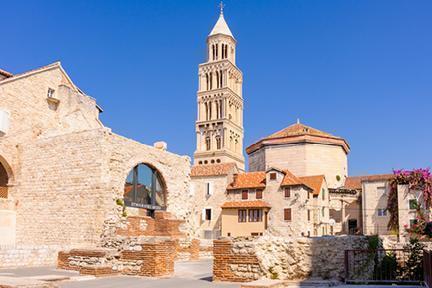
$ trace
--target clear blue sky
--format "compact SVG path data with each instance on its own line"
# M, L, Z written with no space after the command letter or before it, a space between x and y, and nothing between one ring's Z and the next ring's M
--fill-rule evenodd
M281 1L226 0L225 17L238 42L238 65L244 73L245 127L245 144L249 145L258 139L293 123L299 117L303 123L346 138L350 144L349 167L351 175L388 172L393 168L431 167L432 151L432 1L362 0L318 1L292 0ZM96 99L105 110L100 119L115 132L149 144L159 140L166 140L172 152L192 155L195 148L194 124L196 113L197 65L204 61L206 37L218 18L218 2L209 0L121 1L75 1L2 1L0 11L1 29L0 52L0 68L18 73L59 60L77 85Z

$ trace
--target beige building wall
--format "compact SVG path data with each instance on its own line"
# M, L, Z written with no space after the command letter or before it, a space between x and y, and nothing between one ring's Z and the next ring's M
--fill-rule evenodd
M343 185L343 180L348 174L348 168L347 155L341 146L320 144L315 144L309 143L307 144L290 144L274 146L266 146L249 155L249 167L250 171L263 171L270 167L276 167L280 169L287 169L297 176L321 175L325 175L329 188L336 188Z
M202 238L210 239L219 237L221 233L222 222L221 217L221 206L227 201L226 188L232 181L232 175L224 175L220 176L191 177L191 188L193 197L194 213L193 217L197 220L194 220L198 223L195 235ZM211 220L206 220L206 209L211 209Z
M416 222L415 221L417 214L416 209L411 209L410 204L410 200L414 200L419 203L421 207L424 207L422 199L422 192L417 190L409 190L408 185L397 185L398 193L398 204L399 228L400 240L404 241L408 240L408 234L407 236L405 225L409 227ZM431 213L423 210L427 218Z
M223 209L222 216L223 214L222 221L222 236L227 237L252 236L250 235L263 235L266 229L266 222L265 217L267 217L268 208L263 208L263 221L259 222L238 222L238 208L234 208L230 209ZM248 209L253 209L252 207Z
M362 182L362 190L363 232L366 235L373 235L377 234L382 235L387 235L392 233L387 229L387 225L389 220L389 213L385 210L387 207L387 201L390 188L387 181L373 181L369 182Z

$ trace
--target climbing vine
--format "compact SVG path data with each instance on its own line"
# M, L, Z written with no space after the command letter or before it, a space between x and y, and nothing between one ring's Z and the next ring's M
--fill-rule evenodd
M432 202L432 174L429 168L424 169L420 168L421 169L415 169L410 171L406 170L395 170L394 173L395 177L390 181L390 190L388 200L387 209L390 214L390 219L388 224L388 228L394 231L398 231L398 200L397 185L408 185L408 193L413 190L420 190L422 193L422 201L424 209L430 209ZM424 216L420 208L420 203L417 203L417 219L421 221L423 220Z

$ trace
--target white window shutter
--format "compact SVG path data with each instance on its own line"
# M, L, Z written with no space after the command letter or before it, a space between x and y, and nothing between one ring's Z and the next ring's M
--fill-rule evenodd
M9 130L9 117L10 117L8 112L2 109L0 109L0 136L7 134L8 130Z
M207 220L205 219L206 215L206 209L204 209L206 208L202 209L202 216L201 214L202 218L201 216L202 220L203 221Z
M209 184L209 194L210 196L213 195L213 191L214 189L213 184L211 181Z

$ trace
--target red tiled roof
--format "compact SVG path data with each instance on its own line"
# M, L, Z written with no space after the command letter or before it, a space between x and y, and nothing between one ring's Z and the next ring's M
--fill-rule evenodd
M263 170L259 172L251 172L236 174L232 183L229 184L227 188L229 190L237 189L256 188L265 188L266 178L266 174Z
M283 172L285 175L281 183L281 186L288 186L297 185L301 185L305 184L301 179L297 177L288 170L283 170Z
M0 69L0 75L2 75L6 77L7 78L12 77L13 75L13 74L4 70Z
M301 181L304 183L313 190L313 194L314 196L318 196L320 193L321 188L324 180L325 180L325 176L323 175L317 175L315 176L308 176L300 177Z
M253 201L235 201L225 202L221 207L222 209L237 208L271 208L270 204L267 203L267 202L260 200L255 200Z
M198 165L193 166L191 170L191 177L208 176L216 176L227 175L232 172L232 173L236 172L236 164L234 163L222 163L220 164Z
M250 172L235 174L233 182L228 185L227 190L245 189L256 188L266 188L266 172L262 171L256 172ZM284 174L284 177L281 182L280 186L285 186L304 185L312 189L312 187L310 187L299 178L297 177L288 170L277 170Z
M305 125L300 123L296 123L269 136L262 139L246 148L246 152L250 154L257 150L266 145L278 145L292 143L317 143L333 145L339 145L348 153L350 149L349 145L344 139Z
M394 177L394 174L378 174L374 175L358 176L347 177L344 184L343 188L348 189L354 189L358 190L362 189L362 182L384 181L388 181Z

